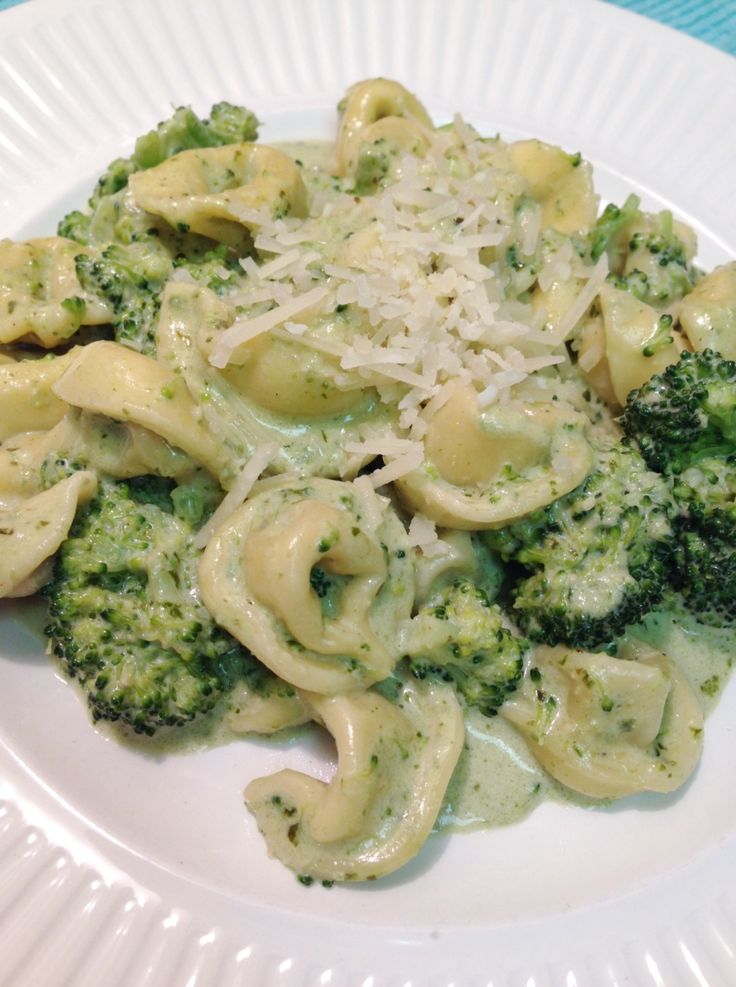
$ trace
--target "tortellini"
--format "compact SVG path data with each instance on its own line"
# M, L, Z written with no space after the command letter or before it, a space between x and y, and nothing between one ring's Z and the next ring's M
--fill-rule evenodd
M593 459L592 450L584 435L581 416L550 403L497 405L481 410L474 389L459 387L430 422L425 440L425 465L397 480L397 487L407 503L441 525L463 529L477 530L504 526L574 489L590 471Z
M55 394L70 405L121 421L143 426L189 455L216 475L226 477L229 473L226 454L216 440L201 424L199 411L181 378L157 361L114 342L98 341L84 347L52 389Z
M542 228L552 227L563 233L583 232L589 229L596 219L598 199L594 192L591 166L578 155L569 155L560 148L535 139L514 142L508 147L513 168L527 179L531 196L542 205Z
M65 472L69 463L115 478L127 478L148 474L170 477L178 477L191 472L196 464L180 450L175 449L159 436L137 425L120 423L105 417L73 409L50 431L27 432L11 437L0 446L0 506L12 506L41 491L55 474L58 465Z
M413 598L413 575L405 529L390 507L375 519L361 489L352 484L321 479L269 481L216 531L205 550L199 569L202 598L215 619L277 675L298 688L325 694L356 691L388 677L401 655L399 633L410 614Z
M681 324L692 346L697 350L714 349L728 359L736 360L736 261L717 268L704 276L682 300L679 315Z
M245 790L246 804L255 817L271 853L296 872L325 880L372 880L395 871L417 853L431 831L463 746L464 726L462 711L450 686L416 682L405 686L394 704L373 692L326 697L301 692L305 705L336 739L339 767L329 784L290 769L251 782Z
M24 360L0 364L0 442L22 432L42 430L53 427L66 413L69 406L52 392L52 386L61 376L76 356L76 348L61 356L37 360Z
M327 383L327 361L318 361L296 344L285 344L268 336L255 340L243 366L230 366L221 370L211 365L208 359L214 341L233 321L232 307L206 288L186 283L171 283L164 292L157 336L157 349L160 362L184 380L193 398L202 401L202 415L230 458L243 462L258 446L276 441L278 448L271 467L274 472L298 471L302 473L352 478L370 457L344 452L346 442L364 439L386 427L395 416L394 410L380 405L373 390L342 392ZM301 365L301 375L295 376L297 366Z
M470 580L485 590L490 598L495 598L503 579L503 570L495 557L478 537L465 530L440 530L433 554L428 556L418 552L415 562L415 606L419 608L445 587L462 577Z
M421 154L429 144L424 130L433 126L431 119L418 99L396 81L379 78L357 83L348 90L343 105L337 142L335 167L338 174L355 174L361 151L367 145L386 143L391 147L417 154Z
M236 684L228 699L228 706L224 718L225 725L235 734L245 734L250 733L268 735L309 722L312 716L297 692L285 687L279 690L272 690L264 694L250 687L242 681Z
M106 323L111 316L107 304L83 291L76 274L75 257L81 251L78 243L59 237L48 237L19 242L0 240L0 344L26 339L48 348L62 344L82 326Z
M27 499L18 506L0 509L0 597L29 594L38 590L39 586L32 578L34 573L59 547L66 537L73 521L78 507L93 496L97 486L97 479L94 473L83 471L74 474L50 488Z
M627 292L607 284L602 287L599 294L604 340L604 353L605 367L616 402L623 407L630 391L641 386L655 374L661 373L668 365L677 362L684 346L679 335L672 330L672 316L662 316L653 308ZM599 361L591 370L604 372Z
M174 228L182 232L192 231L236 248L243 248L247 243L247 232L258 226L257 210L266 209L273 216L305 216L307 210L306 191L299 169L290 157L277 149L250 143L243 143L219 147L182 151L156 167L136 173L130 177L130 187L134 199L141 208L164 219Z
M645 645L632 641L623 647L618 658L604 653L586 653L563 647L541 647L536 650L531 671L522 690L502 707L500 713L522 732L539 763L558 781L584 795L600 798L620 798L642 791L671 792L680 786L694 770L702 749L703 711L683 674L672 661Z

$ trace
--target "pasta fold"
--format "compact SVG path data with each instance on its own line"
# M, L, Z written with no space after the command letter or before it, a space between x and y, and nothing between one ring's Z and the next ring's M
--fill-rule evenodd
M425 150L429 143L423 130L433 127L431 119L417 98L397 82L381 78L356 83L347 92L343 105L336 145L335 166L337 173L341 175L355 173L361 148L366 145L387 142L395 147L418 154Z
M25 360L0 364L0 442L21 432L38 431L53 427L68 410L69 405L54 394L52 388L78 354L78 349L74 348L64 355L38 360Z
M134 200L145 211L161 217L173 227L183 232L191 231L206 236L235 248L243 248L247 243L249 231L259 226L258 210L267 209L270 218L286 215L305 216L307 212L306 190L298 167L290 157L277 149L251 143L243 143L212 148L184 150L155 167L131 175L130 186Z
M680 310L680 322L694 349L699 350L710 348L719 352L728 359L736 360L736 260L707 273L682 300Z
M542 228L552 227L563 233L585 232L594 224L597 214L598 198L594 191L591 165L576 155L570 155L560 148L535 139L517 141L509 145L509 152L513 168L527 179L530 194L542 207Z
M496 406L481 410L474 389L460 386L430 421L425 440L425 461L423 466L397 479L396 484L404 501L436 522L454 528L476 530L500 527L545 505L575 488L591 470L594 455L582 429L581 416L550 403Z
M81 251L79 244L61 237L46 237L20 242L0 239L0 345L21 339L29 340L47 348L62 344L83 325L97 325L109 321L111 311L105 303L82 290L76 273L75 258Z
M272 854L297 873L324 880L372 880L397 870L416 854L429 836L463 746L464 726L462 711L450 686L417 682L405 685L395 705L371 691L355 695L326 697L302 692L303 701L312 714L333 736L337 745L338 767L330 784L289 769L253 781L246 788L245 797Z
M32 578L34 573L59 547L66 537L79 505L85 503L94 495L97 485L97 478L92 472L84 471L75 473L52 487L31 497L17 507L0 508L0 597L29 594L38 591L39 585Z
M300 347L269 338L255 340L244 365L217 369L207 359L216 338L233 323L232 307L208 289L192 284L171 282L164 291L157 333L157 358L185 382L192 397L202 400L202 417L230 460L244 463L259 446L275 442L279 447L272 464L273 471L352 478L371 457L366 454L345 452L345 445L386 429L396 411L379 404L374 390L349 392L344 404L340 390L325 387L328 369ZM308 417L294 414L295 407L309 407ZM321 416L316 413L321 401Z
M673 321L670 316L662 317L653 307L639 300L627 292L607 284L600 289L599 297L605 341L605 362L616 402L623 407L630 391L641 386L655 374L661 373L667 366L677 362L684 346L679 334L668 331Z
M200 423L199 410L180 377L155 360L116 343L100 341L85 346L53 388L55 394L70 405L104 415L116 420L143 426L184 452L218 476L228 476L227 458L220 445Z
M266 483L214 533L202 557L199 573L202 597L213 617L281 678L299 688L326 694L355 691L387 677L401 656L399 633L410 615L413 598L413 575L404 526L389 507L375 523L359 489L351 484L321 479L280 480Z
M622 648L620 658L601 653L586 653L562 647L539 647L534 655L535 675L501 708L500 713L520 730L540 764L556 779L581 794L601 798L621 798L641 791L672 792L681 785L694 770L702 749L703 711L683 674L669 658L633 640Z

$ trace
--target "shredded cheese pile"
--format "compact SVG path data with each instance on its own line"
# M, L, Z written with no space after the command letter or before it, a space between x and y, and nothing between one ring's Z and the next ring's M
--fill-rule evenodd
M504 255L514 241L527 256L535 253L540 235L540 210L531 199L524 210L515 209L524 186L504 159L503 144L483 139L458 117L451 128L434 132L426 158L407 156L401 159L397 180L372 196L358 197L347 191L313 196L309 218L274 220L264 213L247 216L258 221L255 251L268 258L260 264L248 257L240 263L249 277L248 286L232 299L241 315L220 335L209 359L216 368L243 361L247 343L267 331L335 358L337 388L375 387L381 400L399 409L398 429L368 443L352 443L349 453L382 455L387 464L374 475L375 486L387 483L421 465L427 424L460 383L475 386L481 407L508 400L511 389L532 374L566 360L564 342L593 301L608 272L604 257L596 266L585 264L569 249L541 271L540 285L565 269L581 279L582 288L554 333L544 327L543 318L529 305L504 297L509 268ZM350 308L349 331L334 332L336 318Z

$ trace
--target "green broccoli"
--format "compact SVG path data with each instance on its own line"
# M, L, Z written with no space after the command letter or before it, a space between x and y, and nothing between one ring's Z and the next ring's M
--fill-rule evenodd
M508 695L515 690L522 677L523 659L528 647L528 642L512 633L504 624L502 610L495 604L490 603L486 594L469 580L461 578L445 588L418 612L412 621L407 649L411 671L418 678L435 678L452 683L468 705L477 708L485 715L492 717Z
M257 121L249 110L224 102L214 105L208 119L202 121L188 108L178 108L171 118L138 139L132 157L114 161L100 179L90 200L88 213L76 210L64 217L58 227L59 235L72 239L89 249L77 256L77 274L85 290L107 301L113 308L112 326L117 341L148 354L155 353L155 334L162 289L176 268L185 267L194 278L222 295L242 276L242 270L226 248L187 230L173 230L165 223L137 208L125 190L131 173L155 166L179 151L190 148L216 146L255 139Z
M225 245L202 251L197 245L189 255L181 254L172 257L165 244L155 236L148 236L126 245L112 244L99 254L80 254L76 259L77 274L84 289L105 299L113 309L112 325L116 341L147 354L155 354L156 334L162 290L175 269L186 269L192 278L222 295L232 288L244 275L237 260L229 257Z
M188 107L178 107L170 118L158 124L156 128L138 138L132 155L128 158L115 159L99 179L88 203L93 210L102 198L116 193L127 185L130 175L135 172L157 166L173 155L187 149L213 147L253 140L257 137L258 120L250 110L225 102L221 102L212 107L209 118L202 120Z
M691 291L700 273L690 262L688 245L677 232L686 237L682 229L676 230L671 212L652 214L641 211L638 196L630 195L621 207L609 204L596 222L587 239L588 255L594 262L606 251L608 255L610 273L607 280L622 290L626 290L640 300L661 310Z
M610 275L608 279L617 287L628 291L640 300L661 310L691 291L697 281L698 273L688 260L685 246L671 229L671 216L668 232L635 232L629 241L626 262L628 273Z
M157 251L151 251L146 244L135 243L128 246L113 244L104 250L100 256L81 254L76 258L77 277L85 290L106 300L113 310L112 325L116 340L144 353L155 353L155 336L160 304L160 294L172 270L171 260Z
M632 194L626 200L621 208L611 202L607 205L588 235L588 245L591 259L596 262L604 252L609 251L609 257L613 256L612 269L616 270L625 253L625 246L620 243L622 232L635 220L641 218L642 214L639 208L640 200L637 196Z
M222 695L241 677L263 692L274 679L247 650L215 623L199 599L197 584L198 552L193 548L191 519L209 509L204 488L173 488L172 482L154 476L122 482L102 481L96 498L80 512L59 553L52 578L45 588L50 617L47 632L65 671L79 682L88 699L93 718L122 722L140 733L151 734L162 726L180 726L211 709Z
M678 526L678 535L673 554L675 577L674 581L689 609L696 613L701 621L718 625L732 622L736 616L736 551L734 547L734 526L726 533L721 524L699 523L683 519Z
M512 590L514 614L526 634L535 641L591 649L606 647L630 625L637 622L661 600L667 583L672 539L672 519L676 513L669 487L662 478L648 469L638 452L624 445L598 452L596 466L583 483L568 494L506 528L486 533L488 544L506 560L516 562L516 576Z
M736 365L711 349L700 352L683 351L679 360L629 395L623 418L623 425L626 432L638 445L650 468L676 476L702 458L727 456L736 450Z
M684 352L679 361L629 395L623 421L627 434L638 443L646 460L662 472L670 483L680 514L676 524L676 540L673 558L673 583L681 592L688 606L702 617L718 622L736 618L736 364L710 349L702 352Z

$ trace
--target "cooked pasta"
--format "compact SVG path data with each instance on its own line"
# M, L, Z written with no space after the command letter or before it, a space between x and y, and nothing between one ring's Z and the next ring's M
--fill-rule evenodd
M682 626L705 654L713 615L687 611L694 577L680 560L693 543L693 508L683 506L681 481L653 459L651 438L623 437L620 414L640 389L700 350L736 355L736 285L733 262L705 275L694 266L695 234L668 213L644 213L635 198L600 212L590 166L581 156L535 139L511 142L482 136L459 116L437 128L423 105L398 82L376 78L352 85L340 105L336 142L261 146L245 130L162 147L156 160L120 159L100 182L87 210L64 218L59 236L0 245L0 598L43 592L50 602L53 651L86 693L93 713L145 734L207 719L237 736L303 728L327 730L336 744L337 768L328 782L290 770L249 781L244 797L270 852L305 881L372 880L405 865L427 838L462 786L493 802L495 775L478 773L478 737L503 736L510 763L527 759L549 790L604 800L677 789L696 769L702 746L704 710L716 689L701 660L668 653L667 627ZM720 445L705 434L720 532L734 523L726 505L735 433L722 424L736 402L736 365L719 370Z

